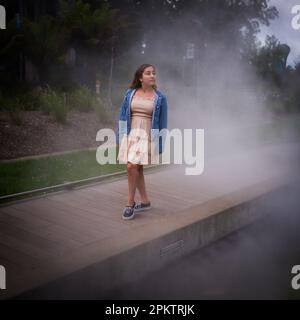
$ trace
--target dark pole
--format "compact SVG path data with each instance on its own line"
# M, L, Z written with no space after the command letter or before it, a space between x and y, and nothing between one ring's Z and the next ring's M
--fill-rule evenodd
M21 31L22 21L24 12L23 1L24 0L19 0L19 12L17 16L17 26L16 26L18 31ZM24 80L25 76L24 71L25 71L24 64L24 56L22 51L20 51L19 56L19 79L20 81Z
M114 44L115 36L113 36L112 39L111 56L111 60L110 71L109 80L108 97L108 101L110 105L111 108L112 106L112 99L111 101L112 89L113 73L114 56Z

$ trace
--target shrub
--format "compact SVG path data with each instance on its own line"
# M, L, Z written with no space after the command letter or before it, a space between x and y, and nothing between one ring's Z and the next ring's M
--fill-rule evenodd
M109 116L109 114L106 107L104 106L107 106L107 102L99 97L100 98L96 98L94 105L94 109L97 115L99 120L103 123L110 121L111 119Z
M9 100L8 98L4 96L0 93L0 111L2 111L7 110L10 102L7 100Z
M53 114L55 118L58 122L65 123L66 121L66 117L68 110L67 106L64 100L64 96L63 93L59 92L55 92L54 90L49 87L47 87L47 88L43 90L40 96L40 106L42 111L48 114Z
M106 122L110 120L109 115L106 109L107 103L105 99L98 97L86 86L81 86L71 93L69 99L69 103L71 107L84 112L95 111L98 117L101 122Z
M19 125L23 124L22 123L21 111L20 113L20 111L24 109L22 104L19 98L12 98L6 97L0 94L0 110L7 111L9 112L10 117L14 124Z
M16 98L10 101L12 101L12 104L9 111L10 116L14 124L15 124L19 126L23 123L22 122L21 111L25 109L24 108L19 98Z
M83 85L73 91L70 95L69 99L69 103L71 107L84 112L88 112L92 110L97 102L96 98L88 87Z
M33 89L23 94L20 98L20 100L25 110L38 110L40 109L41 101L41 96L43 93L43 89L40 87L36 87Z

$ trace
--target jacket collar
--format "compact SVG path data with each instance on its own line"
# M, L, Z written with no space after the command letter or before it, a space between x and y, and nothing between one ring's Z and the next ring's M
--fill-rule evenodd
M129 88L127 91L127 93L131 95L131 94L135 94L133 93L138 89L133 88L135 89ZM161 97L163 96L162 92L161 92L157 89L155 89L155 92L158 97L156 98Z
M155 92L156 93L155 96L154 102L155 110L160 108L160 106L163 95L160 91L156 89ZM133 89L131 88L127 90L127 92L129 99L128 98L129 102L129 106L131 103L131 102L134 92L135 94L136 89Z

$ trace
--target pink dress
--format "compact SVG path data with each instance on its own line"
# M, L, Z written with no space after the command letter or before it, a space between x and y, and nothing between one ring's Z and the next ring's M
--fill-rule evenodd
M124 135L119 148L118 160L125 163L130 162L136 164L140 164L144 165L151 164L158 164L159 156L157 152L154 147L154 143L151 142L152 115L154 108L154 98L152 99L145 98L134 95L132 99L131 106L131 129L128 135ZM152 161L151 158L151 153L152 155Z

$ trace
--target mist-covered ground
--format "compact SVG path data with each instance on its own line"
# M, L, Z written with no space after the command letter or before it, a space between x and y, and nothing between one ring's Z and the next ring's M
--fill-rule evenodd
M300 299L300 292L291 288L291 281L293 277L291 270L294 265L300 264L300 200L298 196L300 184L290 189L287 193L273 198L270 214L260 220L234 233L175 262L161 270L149 275L138 282L114 291L105 298L116 299L216 299Z

